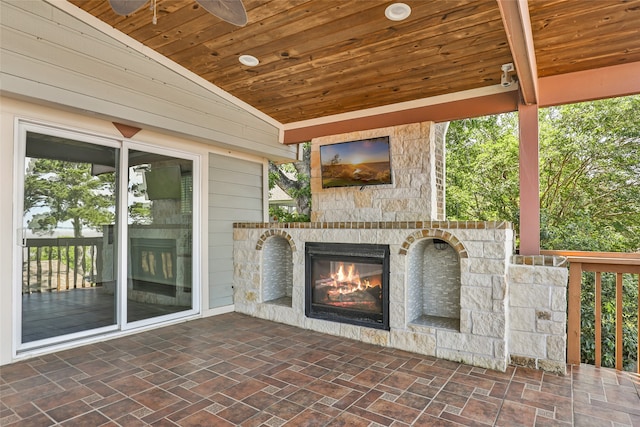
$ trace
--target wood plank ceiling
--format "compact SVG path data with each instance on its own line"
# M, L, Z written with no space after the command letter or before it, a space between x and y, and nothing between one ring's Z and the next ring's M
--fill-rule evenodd
M413 12L406 21L394 22L385 18L384 10L393 1L369 0L244 0L250 22L244 27L235 27L209 14L193 0L157 0L158 24L152 24L152 12L146 7L127 17L116 16L106 0L68 0L72 3L284 124L500 84L501 65L514 61L496 0L406 0ZM529 0L529 6L538 76L542 77L640 61L640 0ZM248 67L239 63L238 56L251 54L261 61L257 67Z

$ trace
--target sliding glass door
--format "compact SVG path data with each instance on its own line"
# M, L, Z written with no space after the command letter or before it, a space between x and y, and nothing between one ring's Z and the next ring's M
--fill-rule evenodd
M24 123L20 128L23 171L20 241L21 250L19 286L18 350L27 350L79 339L97 334L114 332L197 314L198 291L194 284L194 207L197 201L194 197L194 176L198 166L197 157L164 149L33 124Z
M22 223L21 331L21 344L40 342L45 344L62 336L72 337L81 335L87 331L115 329L118 321L117 314L118 289L116 285L118 209L118 167L120 148L113 142L52 129L29 126L22 134L25 140Z
M191 310L193 309L192 275L193 261L192 256L193 238L193 160L185 159L159 153L133 149L128 149L128 193L127 197L128 217L127 231L128 239L127 302L127 321L131 323Z

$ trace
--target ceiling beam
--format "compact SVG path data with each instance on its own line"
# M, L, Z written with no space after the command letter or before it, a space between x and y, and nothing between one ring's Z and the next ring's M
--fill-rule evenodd
M309 141L313 138L345 133L429 121L442 122L502 113L516 111L518 107L518 100L519 96L517 90L510 90L477 97L445 101L413 108L398 110L363 116L345 118L341 120L337 119L329 122L320 122L308 121L307 124L294 127L285 128L283 138L283 144L295 144Z
M512 55L522 95L523 101L526 105L537 104L539 93L538 84L537 65L535 55L531 24L527 0L497 0L503 23Z
M539 81L540 90L539 99L539 106L543 107L596 100L600 99L640 94L640 62L624 64L545 77L541 77Z

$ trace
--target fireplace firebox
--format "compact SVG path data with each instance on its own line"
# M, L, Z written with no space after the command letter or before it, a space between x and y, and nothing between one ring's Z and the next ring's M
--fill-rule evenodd
M307 242L305 247L305 313L307 317L357 325L380 329L389 330L389 245L330 243Z

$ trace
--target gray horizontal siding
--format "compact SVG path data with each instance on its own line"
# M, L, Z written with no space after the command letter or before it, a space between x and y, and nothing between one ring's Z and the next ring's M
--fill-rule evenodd
M222 147L273 158L294 159L296 149L279 143L277 127L176 72L43 1L3 0L0 4L0 53L2 89L4 93L60 104L76 109L94 112L107 119L179 134L192 139Z
M209 233L208 237L209 255L209 308L214 308L232 304L233 287L233 223L240 221L261 222L263 218L263 164L223 156L215 154L209 154L209 194L208 215Z

